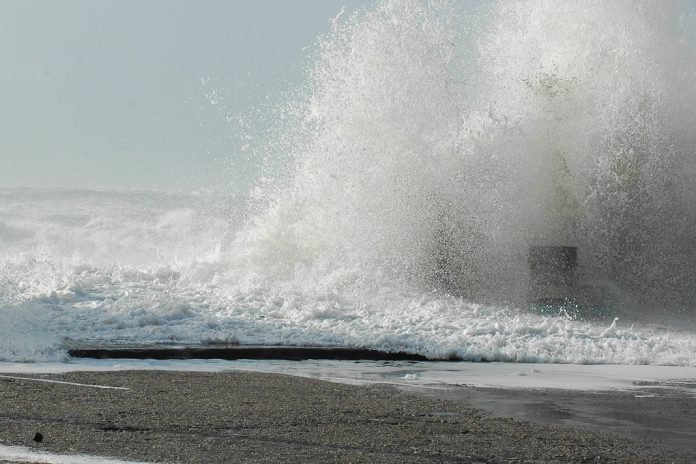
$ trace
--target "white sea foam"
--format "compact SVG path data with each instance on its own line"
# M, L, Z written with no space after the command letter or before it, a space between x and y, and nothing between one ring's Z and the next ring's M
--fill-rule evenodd
M69 464L147 464L143 462L127 461L123 460L106 458L92 455L76 454L56 454L24 447L0 445L0 458L8 462L27 463Z
M640 390L646 388L652 389L651 395L656 396L656 389L665 394L672 394L676 390L680 390L690 397L696 397L696 391L693 387L696 376L696 367L640 365L595 365L449 362L445 361L408 362L307 360L301 361L261 360L171 360L167 361L122 359L118 360L74 359L68 362L0 363L0 372L12 373L16 377L31 374L60 374L77 371L102 372L132 370L159 370L193 372L245 371L282 374L313 378L340 383L359 384L382 383L425 388L447 388L457 385L465 385L486 388L589 390ZM71 384L81 388L114 388L102 385Z
M687 6L676 2L656 11L649 2L504 2L470 11L455 2L386 1L370 11L341 15L317 45L305 88L281 110L284 131L268 144L269 165L277 168L246 200L214 195L171 195L149 192L106 192L7 190L0 191L0 318L0 359L26 361L63 359L63 338L104 342L176 342L237 341L243 343L336 345L409 351L437 358L503 361L696 365L695 301L696 249L696 105L693 101L696 62ZM552 316L530 312L523 301L528 285L526 258L529 245L577 245L580 278L611 293L602 318L573 318L559 309Z

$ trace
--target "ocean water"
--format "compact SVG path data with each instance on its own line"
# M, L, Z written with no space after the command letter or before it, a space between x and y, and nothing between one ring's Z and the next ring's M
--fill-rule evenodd
M561 3L543 0L476 4L385 0L370 10L340 13L309 53L306 83L275 112L280 123L254 154L265 159L265 175L249 194L12 189L0 191L0 361L46 361L65 359L64 339L108 343L242 343L336 345L416 352L437 359L453 357L477 361L696 365L696 55L693 12L685 2L666 3L657 9L648 1ZM605 295L599 316L558 306L540 314L525 302L529 284L526 253L532 245L576 245L580 281Z

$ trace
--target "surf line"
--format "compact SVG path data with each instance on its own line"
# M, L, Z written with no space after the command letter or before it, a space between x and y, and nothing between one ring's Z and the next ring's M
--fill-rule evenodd
M110 386L78 383L46 379L42 379L25 377L2 375L0 375L0 378L6 379L23 380L50 383L78 386L94 388L103 389L126 390L130 390L129 388L123 387Z

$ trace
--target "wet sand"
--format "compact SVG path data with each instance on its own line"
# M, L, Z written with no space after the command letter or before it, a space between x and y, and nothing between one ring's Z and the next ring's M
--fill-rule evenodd
M594 430L618 432L642 440L657 440L661 445L678 450L684 450L696 453L696 385L683 384L678 386L646 386L628 391L611 391L528 390L524 391L505 389L454 389L448 396L465 401L470 405L490 411L497 416L548 424L557 424Z
M14 378L0 378L0 444L25 446L58 453L77 453L156 462L391 462L696 462L696 450L673 443L665 446L646 438L637 439L621 434L569 425L545 424L506 418L472 406L487 396L482 390L460 387L446 394L418 393L384 385L354 386L281 375L238 372L200 373L157 371L124 371L116 372L76 372L59 375L35 375L31 378L72 383L41 382ZM633 404L634 394L616 394L610 402ZM508 398L528 399L531 392L507 391ZM43 434L43 443L32 442L37 431ZM546 396L569 394L549 391Z

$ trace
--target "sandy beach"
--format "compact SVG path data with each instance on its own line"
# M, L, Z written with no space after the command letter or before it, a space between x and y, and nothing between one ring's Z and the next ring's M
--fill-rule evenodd
M83 454L139 461L164 462L511 462L695 462L696 450L675 442L663 445L649 439L573 425L523 421L472 407L484 405L486 398L501 404L513 398L539 400L540 393L520 391L492 392L462 387L453 392L418 393L384 385L356 386L282 375L238 372L204 373L157 371L125 371L117 372L79 372L24 376L51 382L5 377L0 379L0 445L29 447L54 453ZM613 404L631 404L635 395L616 393L602 399ZM570 393L546 391L543 395L563 402ZM32 441L38 431L44 436L41 444Z

